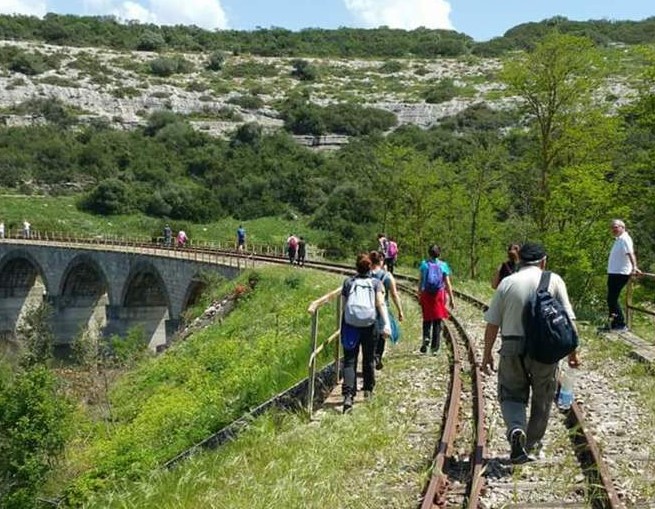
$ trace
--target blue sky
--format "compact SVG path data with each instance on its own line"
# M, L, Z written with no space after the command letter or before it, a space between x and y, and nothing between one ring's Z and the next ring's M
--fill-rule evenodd
M309 27L337 28L341 26L358 27L374 27L382 25L408 29L424 26L430 28L452 28L480 40L502 35L508 28L527 21L539 21L559 14L574 20L601 19L622 20L626 19L639 20L655 15L655 3L651 0L250 0L0 0L0 13L17 13L41 16L48 12L84 15L114 15L123 20L136 20L161 24L193 24L207 29L228 28L249 30L258 27L282 27L294 30Z

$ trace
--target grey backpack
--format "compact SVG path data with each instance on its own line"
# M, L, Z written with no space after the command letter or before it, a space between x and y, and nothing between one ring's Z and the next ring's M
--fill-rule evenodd
M376 320L377 311L376 308L374 279L368 277L366 278L352 278L351 281L350 291L347 297L344 312L344 319L347 324L356 327L365 327L373 325Z

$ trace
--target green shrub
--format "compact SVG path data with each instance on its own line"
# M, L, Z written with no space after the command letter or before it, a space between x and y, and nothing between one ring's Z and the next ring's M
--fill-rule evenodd
M396 60L391 60L383 63L379 68L379 72L386 74L390 74L399 72L404 69L404 65L400 62Z
M318 79L319 75L318 69L312 64L309 61L301 59L296 59L291 62L293 69L291 75L297 78L302 81L314 81Z
M225 57L223 53L224 52L216 51L210 55L206 64L206 69L213 71L219 71L223 68L225 61Z
M130 187L122 181L116 178L109 178L101 182L89 193L80 200L79 205L81 209L91 213L104 215L125 214L133 211L132 191Z
M250 95L241 95L239 96L232 97L227 100L228 103L237 105L245 109L254 110L258 109L264 106L264 101L260 98L256 96Z
M277 67L275 64L271 64L254 61L248 61L235 64L229 65L224 68L224 73L225 77L238 78L246 78L248 77L253 78L272 77L277 76L279 72Z
M14 111L19 114L24 114L40 115L44 117L46 121L57 125L64 128L68 127L75 123L75 117L71 112L70 108L65 105L59 98L32 98L14 107Z
M193 92L203 92L209 88L207 84L203 82L197 81L192 81L187 84L186 89Z
M150 30L146 30L139 38L138 43L137 41L136 49L140 51L157 51L161 49L165 46L165 41L162 35L158 32L154 32Z
M454 84L452 79L445 79L440 81L435 85L424 91L423 96L426 103L437 104L445 102L450 100L457 96L458 89Z
M167 77L175 74L184 73L188 73L192 71L194 67L191 62L181 57L176 57L172 58L168 57L160 57L150 61L149 65L151 74L162 77Z
M35 75L43 73L47 70L47 66L43 58L40 54L36 54L21 52L12 59L9 64L9 70L28 75Z

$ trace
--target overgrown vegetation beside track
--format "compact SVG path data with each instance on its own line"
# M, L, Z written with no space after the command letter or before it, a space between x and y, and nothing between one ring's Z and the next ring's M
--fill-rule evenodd
M240 295L236 309L220 323L215 323L156 357L146 360L121 378L106 394L109 411L103 420L92 420L81 406L77 413L75 438L67 448L66 463L53 476L46 490L50 495L59 495L63 485L68 502L74 505L81 503L95 491L109 489L117 480L138 479L167 460L241 416L245 412L305 377L310 348L309 341L310 317L306 310L309 303L338 285L342 278L310 271L285 268L264 269L244 274L235 282L226 283L212 293L219 295L236 290ZM248 280L257 282L251 290L248 285Z
M197 507L232 509L259 507L277 507L322 509L326 507L360 509L375 507L413 507L417 505L423 487L429 475L429 463L440 433L441 410L449 376L447 347L437 357L420 355L417 351L420 335L420 312L416 303L403 296L406 320L401 341L396 347L389 345L385 369L377 373L378 382L371 402L357 402L351 415L343 416L339 407L325 407L310 424L298 415L273 412L255 420L252 426L234 442L216 450L199 455L169 471L156 471L142 481L121 483L93 499L88 508L190 509Z

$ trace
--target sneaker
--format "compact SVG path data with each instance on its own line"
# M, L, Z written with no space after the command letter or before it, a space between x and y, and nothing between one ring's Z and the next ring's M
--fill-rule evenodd
M345 397L344 395L343 406L343 412L344 414L348 413L352 410L353 404L353 397L350 395L346 395Z
M628 332L629 330L629 329L626 325L622 326L612 327L611 330L613 332Z
M514 464L522 464L533 460L528 454L525 448L526 438L524 431L519 428L514 428L510 434L511 453L510 454L510 462Z
M543 443L540 441L530 446L526 446L526 449L530 458L533 459L545 459L545 453L543 449Z
M431 351L432 355L437 355L439 351L440 347L440 345L438 342L435 346L435 344L431 345Z
M423 353L427 353L428 346L428 342L426 342L424 341L421 346L420 348L420 352Z
M384 366L384 365L380 356L375 356L375 369L378 370L382 370Z

